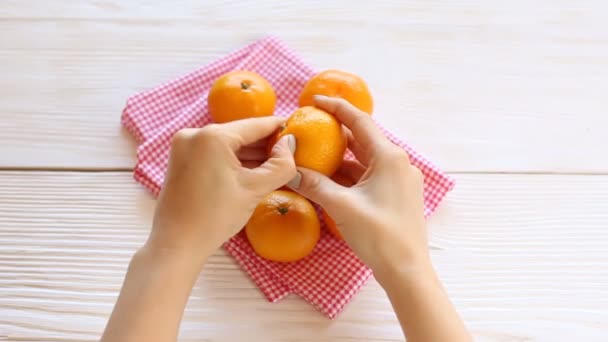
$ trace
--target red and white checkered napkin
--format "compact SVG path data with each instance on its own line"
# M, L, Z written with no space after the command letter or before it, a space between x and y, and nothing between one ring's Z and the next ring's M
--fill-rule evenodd
M277 104L276 115L287 116L297 108L298 95L305 83L314 73L312 69L301 61L297 56L277 39L270 37L255 42L191 73L150 90L135 95L129 98L122 116L122 123L140 143L137 152L137 162L134 172L135 179L146 187L155 195L159 193L167 165L171 137L177 130L187 127L202 127L210 122L207 107L207 93L216 78L230 70L250 70L261 74L272 84L277 94ZM371 271L358 259L343 241L336 240L323 228L320 240L313 253L304 259L293 263L274 263L261 258L256 255L242 232L227 242L224 247L243 267L270 301L275 302L290 293L296 293L312 304L329 318L334 318L343 308L371 275ZM431 214L448 191L452 189L454 182L429 162L389 132L383 129L389 138L409 152L412 162L421 169L425 176L425 216Z

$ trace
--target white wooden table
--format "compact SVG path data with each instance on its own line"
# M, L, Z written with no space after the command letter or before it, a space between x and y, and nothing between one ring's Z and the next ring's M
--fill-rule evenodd
M131 178L135 145L119 125L120 112L128 96L189 71L268 33L278 36L318 69L333 67L354 71L367 79L375 95L377 118L457 178L457 186L430 221L432 240L443 248L431 251L436 266L455 304L479 341L607 341L608 335L608 5L604 0L482 1L387 1L364 5L349 1L282 1L231 2L211 1L38 1L3 0L0 4L0 341L94 341L99 337L119 291L128 260L147 235L155 201ZM275 304L267 303L260 292L227 254L220 250L211 258L194 289L182 324L181 337L184 341L220 341L249 340L256 335L265 340L316 341L401 341L401 332L381 288L372 280L336 320L329 321L296 296Z

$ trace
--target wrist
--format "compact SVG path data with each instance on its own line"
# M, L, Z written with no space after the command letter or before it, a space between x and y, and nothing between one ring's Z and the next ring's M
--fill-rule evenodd
M133 260L146 265L152 265L165 266L181 270L188 273L197 274L199 273L210 254L206 251L196 250L189 248L176 248L159 245L153 241L149 240L134 254Z
M191 264L202 266L206 260L217 248L211 244L211 239L206 239L203 241L199 238L191 236L191 234L185 234L179 231L178 227L172 226L159 227L155 224L150 235L142 248L142 252L146 252L149 256L153 256L157 259L161 258L165 260L169 260L173 262L178 262L182 260Z
M377 267L373 269L375 278L382 287L387 290L395 284L413 283L412 282L420 280L430 279L435 277L435 272L429 257L427 256L423 256L415 260L405 261L399 263L393 262L387 263L381 267Z

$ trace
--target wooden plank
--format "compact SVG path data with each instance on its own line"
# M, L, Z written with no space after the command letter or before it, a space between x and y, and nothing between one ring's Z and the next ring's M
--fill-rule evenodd
M608 176L458 175L458 186L431 221L432 238L444 249L431 251L435 264L454 302L479 341L544 341L567 340L602 341L608 333ZM150 225L154 202L126 173L0 172L0 336L12 341L30 340L51 341L96 340L104 326L121 285L129 258L145 238ZM268 303L247 277L224 252L218 251L205 267L190 299L181 332L182 340L244 340L239 331L266 340L331 341L402 341L398 326L382 289L374 282L369 283L337 319L329 321L296 296L274 304Z
M569 1L525 1L491 2L478 0L452 3L440 2L325 3L289 1L276 7L272 1L227 3L216 1L148 4L122 1L42 2L5 1L0 9L0 113L0 167L131 168L134 163L134 145L121 131L118 118L127 97L209 62L242 45L268 33L276 34L318 69L335 67L354 71L368 80L376 98L376 118L449 171L548 172L608 172L608 159L596 157L607 153L608 137L605 133L608 85L608 22L602 17L608 4L600 0L573 3Z

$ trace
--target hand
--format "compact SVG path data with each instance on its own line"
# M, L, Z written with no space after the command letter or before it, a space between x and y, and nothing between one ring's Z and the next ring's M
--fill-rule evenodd
M163 188L159 197L152 230L146 247L197 256L203 259L227 240L241 230L248 220L257 205L266 194L284 185L295 176L296 172L293 154L295 147L295 139L292 135L284 137L273 147L270 158L266 160L265 139L283 123L283 119L276 117L263 117L236 121L224 124L213 124L200 129L182 129L173 136L169 164Z
M420 170L411 164L407 152L390 142L376 126L369 115L357 109L345 100L315 95L315 106L335 115L345 125L350 149L356 157L357 161L344 161L338 172L339 178L355 185L346 187L315 171L299 168L296 176L288 186L321 205L335 221L346 241L352 249L374 272L375 277L386 292L408 341L470 341L471 337L443 288L439 279L434 271L428 254L423 193L424 179Z
M296 139L292 136L283 137L272 149L270 158L266 159L265 138L271 134L283 123L283 119L275 117L242 120L220 125L210 125L200 129L182 129L173 136L168 169L163 187L158 200L152 230L147 242L134 256L130 264L121 293L103 336L102 341L176 341L179 324L189 295L206 257L243 227L259 202L265 195L288 182L296 173L293 155Z
M349 189L314 171L298 167L298 175L288 186L321 205L335 221L346 241L353 250L373 271L380 282L396 270L428 264L427 238L424 215L423 192L423 176L419 169L412 165L406 152L389 141L376 126L369 115L357 109L345 100L316 95L315 100L316 106L336 116L347 129L349 148L356 157L358 161L345 161L337 173L356 184Z

